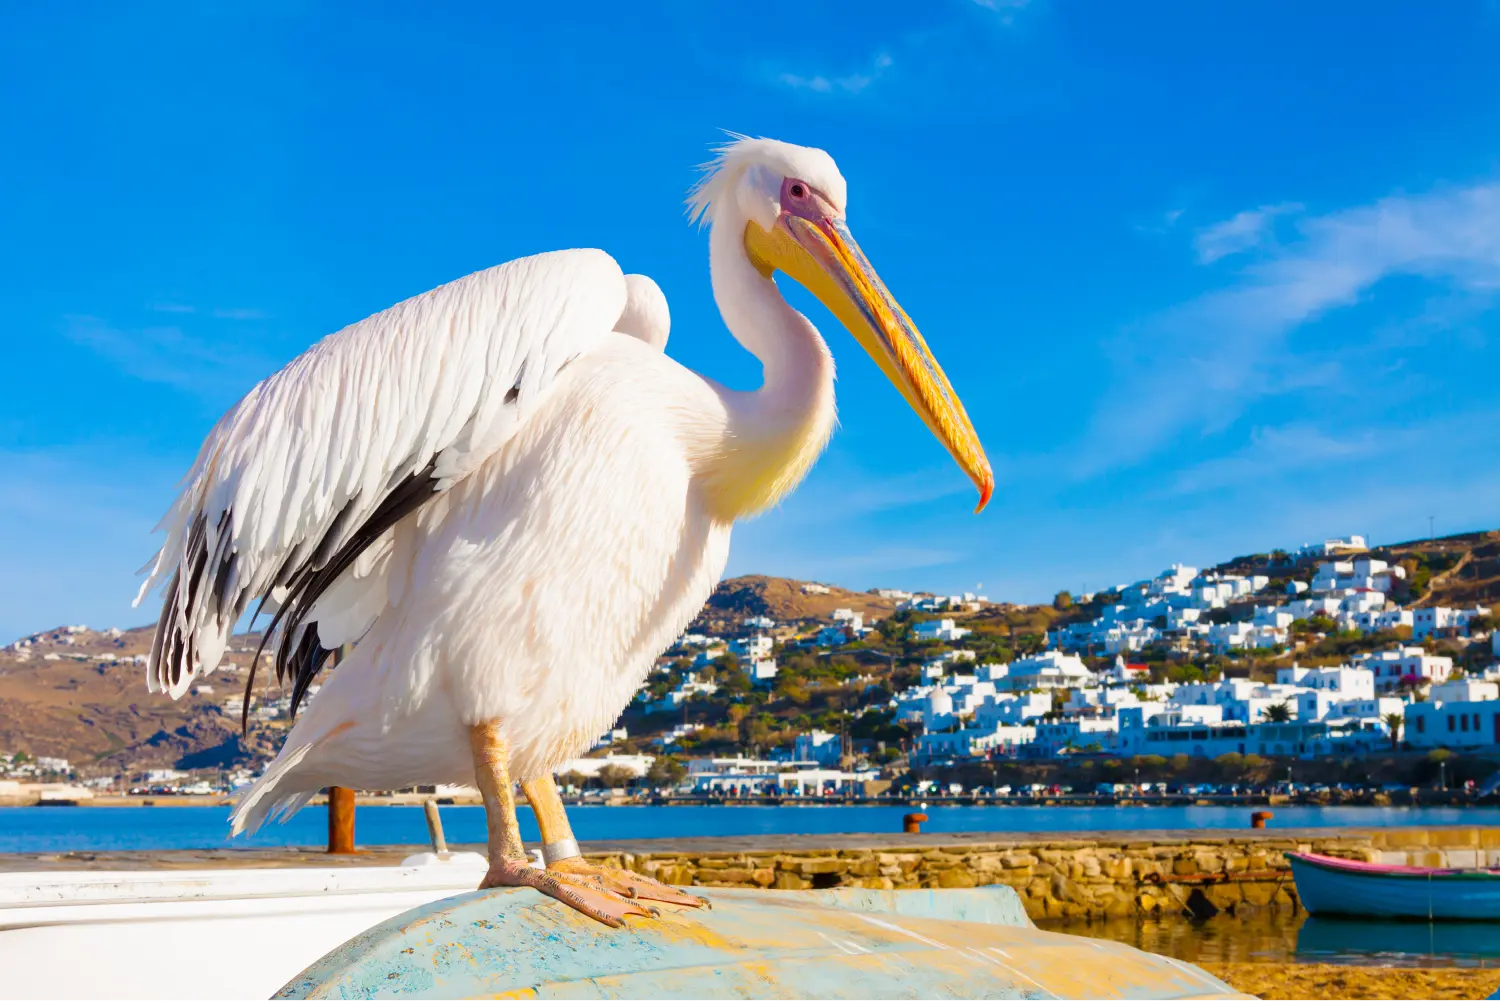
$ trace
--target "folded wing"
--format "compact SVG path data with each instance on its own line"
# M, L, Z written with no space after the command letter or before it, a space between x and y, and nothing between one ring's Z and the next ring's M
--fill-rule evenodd
M569 250L517 260L463 278L392 307L329 336L251 390L212 430L159 529L167 533L136 602L164 580L163 607L148 666L148 688L179 698L198 677L218 667L234 626L254 600L275 611L278 676L295 675L294 706L331 646L357 637L378 610L391 529L397 521L477 468L513 436L566 365L610 336L628 303L626 281L616 262L599 250ZM322 643L313 622L325 619Z

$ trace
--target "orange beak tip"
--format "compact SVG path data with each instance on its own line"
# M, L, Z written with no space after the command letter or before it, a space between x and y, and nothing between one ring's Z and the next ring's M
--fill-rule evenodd
M986 478L978 484L980 492L980 498L974 513L977 515L983 511L989 502L992 496L994 484L992 478Z

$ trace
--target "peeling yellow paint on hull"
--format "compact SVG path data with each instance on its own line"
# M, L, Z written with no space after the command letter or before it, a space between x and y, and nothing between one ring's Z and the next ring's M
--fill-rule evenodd
M490 890L461 895L407 912L356 937L291 981L278 998L403 997L680 998L1246 998L1195 966L1111 942L1038 931L1026 917L1014 892L1003 886L976 889L888 891L849 889L795 892L716 889L705 891L715 905L711 911L662 907L659 919L631 919L626 929L610 930L549 899L525 890Z

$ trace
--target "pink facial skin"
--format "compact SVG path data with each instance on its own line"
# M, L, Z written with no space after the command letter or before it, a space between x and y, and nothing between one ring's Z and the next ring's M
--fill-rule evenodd
M780 205L783 213L800 217L820 227L824 227L831 221L832 211L826 200L806 182L796 178L783 178L780 194Z

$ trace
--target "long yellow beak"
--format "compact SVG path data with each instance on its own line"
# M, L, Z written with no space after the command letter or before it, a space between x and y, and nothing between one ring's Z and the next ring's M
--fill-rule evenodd
M769 233L753 221L746 225L745 246L756 266L767 276L779 268L817 296L862 345L980 491L976 513L983 510L993 493L993 473L974 429L951 384L913 323L887 290L841 219L828 218L818 223L795 215L783 215Z

